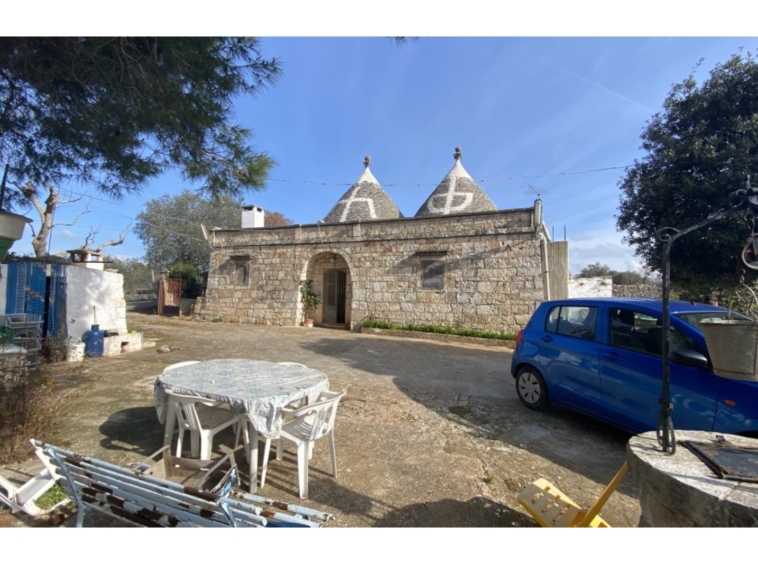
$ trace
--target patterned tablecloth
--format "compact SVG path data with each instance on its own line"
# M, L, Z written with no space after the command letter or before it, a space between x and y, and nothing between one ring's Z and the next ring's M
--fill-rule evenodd
M329 390L329 381L324 373L297 363L279 363L241 359L216 359L178 367L163 372L157 379L154 386L156 410L161 423L165 423L167 408L166 387L178 393L208 398L229 404L235 411L246 415L256 430L265 437L274 439L279 433L282 425L281 407L306 397L309 402L314 402L322 391Z

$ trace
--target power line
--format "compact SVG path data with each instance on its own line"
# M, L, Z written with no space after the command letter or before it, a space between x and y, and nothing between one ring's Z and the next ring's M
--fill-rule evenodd
M556 176L585 174L623 169L627 168L632 165L618 166L577 171L570 171L551 173L547 173L532 175L516 175L498 178L488 179L482 179L477 182L482 183L489 183L502 182L519 179L552 177ZM355 183L329 183L320 181L300 180L278 179L268 179L269 182L278 182L294 184L308 184L324 186L351 186ZM394 183L388 184L382 183L382 187L426 187L435 186L439 183Z
M480 180L481 183L494 182L499 182L516 179L538 178L558 176L585 174L612 170L625 169L632 165L626 165L622 166L610 167L580 171L573 171L532 175L514 176L484 180Z

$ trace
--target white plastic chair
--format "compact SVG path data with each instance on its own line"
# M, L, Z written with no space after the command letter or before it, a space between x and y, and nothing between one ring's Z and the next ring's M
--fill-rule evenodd
M170 371L174 369L182 367L200 363L202 361L193 360L188 361L183 361L172 364L164 368L164 372ZM215 401L209 401L205 403L204 401L205 405L216 407L221 407L231 410L231 406L227 403ZM235 422L235 433L239 434L238 427Z
M57 479L55 468L50 465L46 457L42 454L41 449L35 448L35 452L46 467L21 486L15 486L0 474L0 489L5 490L5 494L0 493L0 500L9 506L12 514L21 511L28 515L35 517L53 512L57 508L72 501L66 497L48 509L42 509L36 503L38 499L55 485ZM29 441L34 447L34 438Z
M321 393L317 401L310 405L294 410L287 410L287 415L293 419L284 423L280 434L277 439L277 459L282 459L283 440L296 446L297 450L299 493L301 499L308 498L308 462L312 455L313 442L327 434L329 438L333 475L336 479L337 473L336 454L333 430L339 401L346 394L346 390L339 392L326 391ZM271 442L268 438L264 447L263 464L261 474L261 487L264 487Z
M178 430L178 438L176 456L181 457L184 432L190 430L190 451L193 458L199 456L203 460L211 459L212 442L215 435L224 429L239 423L244 424L241 420L241 416L228 409L216 407L217 402L194 396L181 395L166 388L169 400L174 402L174 410L177 418Z
M10 507L11 513L15 513L22 511L28 515L35 517L41 515L49 513L61 505L68 502L68 498L63 499L52 507L47 509L40 508L36 503L39 498L56 484L56 480L47 468L45 468L22 485L18 487L0 475L0 489L5 490L6 494L0 493L0 502L4 503Z

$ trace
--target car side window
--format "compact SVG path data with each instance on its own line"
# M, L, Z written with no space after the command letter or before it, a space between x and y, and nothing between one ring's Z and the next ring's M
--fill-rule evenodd
M614 346L626 349L660 356L662 352L662 325L660 317L652 317L647 314L629 309L610 308L610 343ZM686 349L702 352L693 340L676 328L670 327L670 350Z
M597 316L597 308L585 306L556 306L549 312L546 322L545 330L549 332L578 338L586 340L594 341L596 328Z
M630 309L609 308L610 320L610 341L611 345L630 350L655 354L660 354L659 346L656 342L656 328L660 328L660 320ZM660 337L658 332L657 343L660 343Z
M551 309L547 317L546 322L545 331L552 333L557 333L558 322L560 313L560 305Z

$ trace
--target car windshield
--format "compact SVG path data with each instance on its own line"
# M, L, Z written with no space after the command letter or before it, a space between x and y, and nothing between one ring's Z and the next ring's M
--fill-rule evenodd
M697 328L699 323L705 321L718 321L726 319L731 319L753 321L753 319L749 317L734 311L714 311L710 312L696 312L678 313L676 316Z

